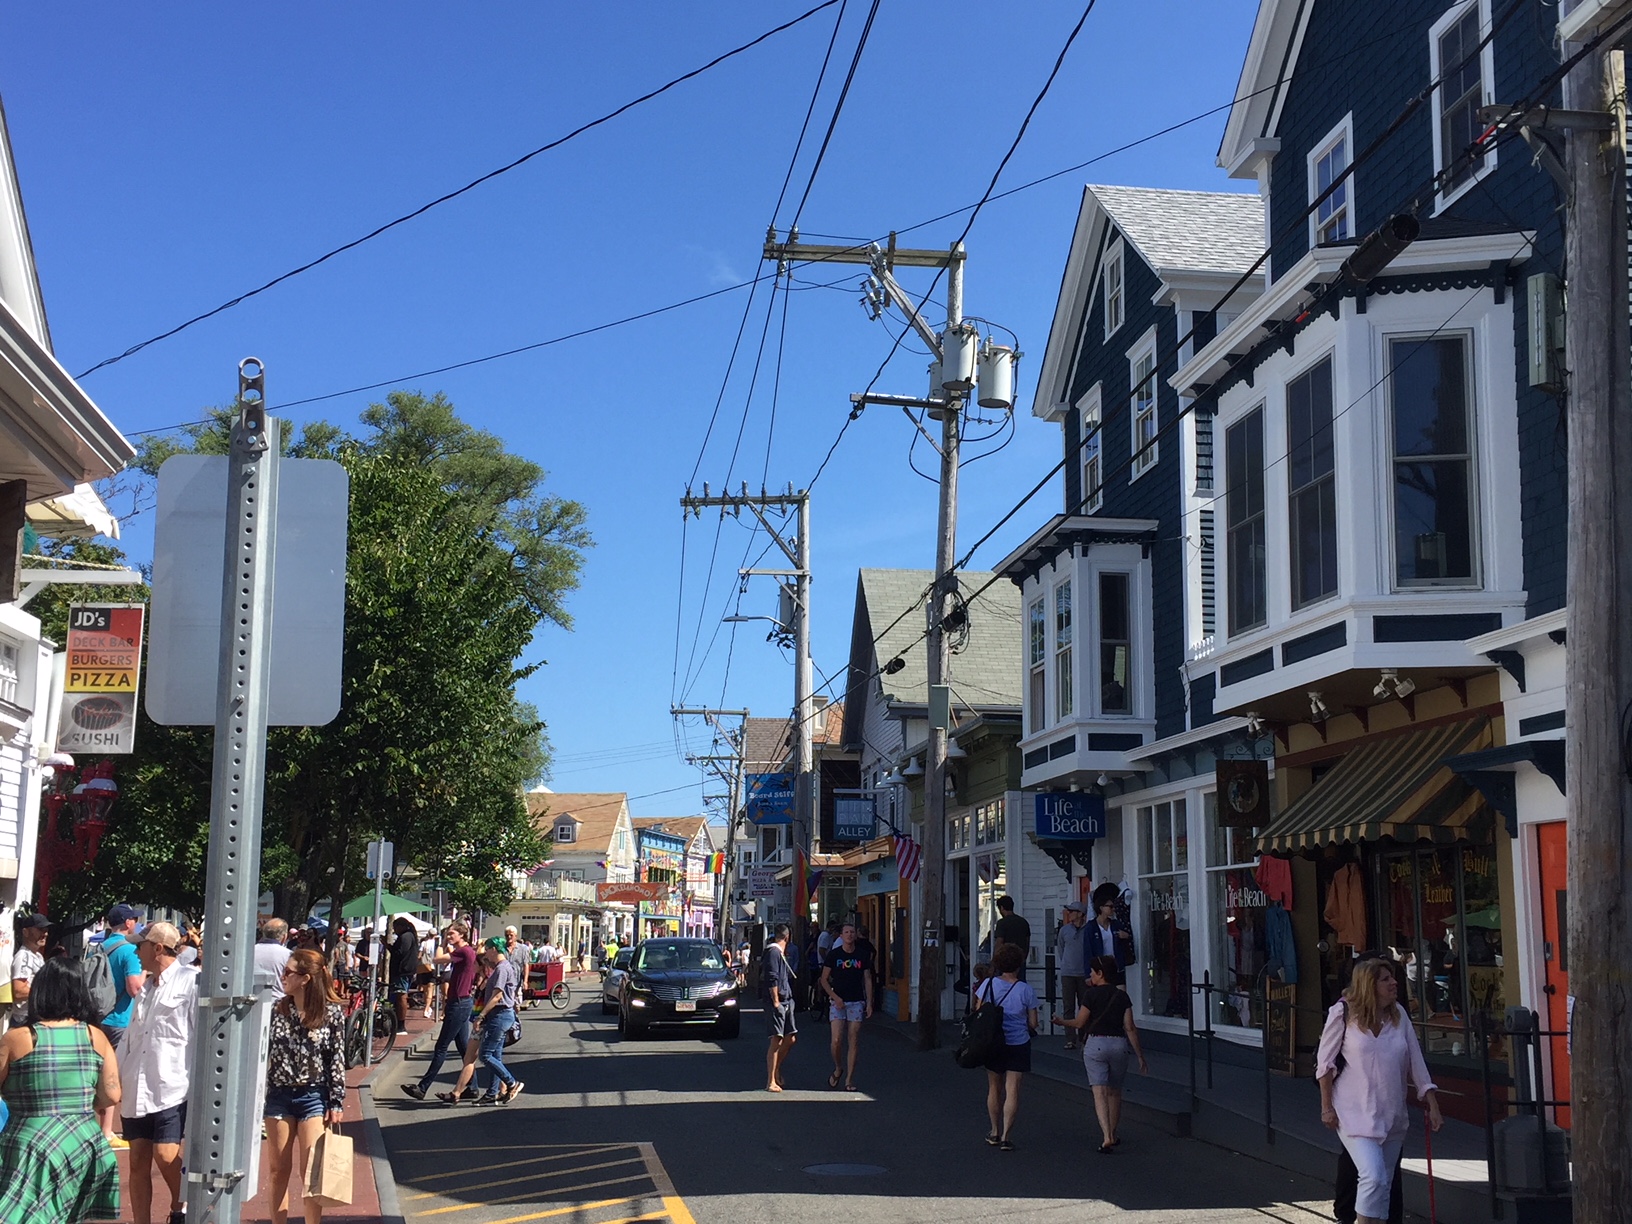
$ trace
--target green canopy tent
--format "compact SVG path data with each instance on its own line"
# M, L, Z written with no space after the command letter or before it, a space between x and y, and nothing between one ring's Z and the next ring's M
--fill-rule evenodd
M432 913L432 906L387 892L380 896L380 912L384 915L393 915L401 913L422 914L428 915ZM355 899L344 906L341 913L343 919L365 919L373 917L375 900L374 893L370 893Z

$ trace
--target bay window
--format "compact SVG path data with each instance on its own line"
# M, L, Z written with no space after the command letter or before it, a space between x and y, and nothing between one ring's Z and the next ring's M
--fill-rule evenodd
M1130 575L1118 572L1101 572L1099 576L1099 657L1100 713L1105 714L1126 714L1131 712L1130 673L1131 636Z
M1264 624L1267 616L1263 410L1259 406L1226 430L1226 490L1228 629L1233 636Z
M1288 465L1292 608L1298 609L1338 591L1337 536L1333 433L1333 368L1329 356L1287 385Z
M1395 579L1399 586L1473 583L1477 576L1474 538L1470 350L1469 336L1398 338L1388 341Z
M1064 581L1055 588L1055 662L1056 714L1059 719L1070 717L1074 710L1072 665L1073 621L1071 581Z
M1039 597L1030 604L1028 612L1028 693L1029 731L1036 732L1047 725L1045 697L1046 685L1046 656L1047 630L1045 601Z

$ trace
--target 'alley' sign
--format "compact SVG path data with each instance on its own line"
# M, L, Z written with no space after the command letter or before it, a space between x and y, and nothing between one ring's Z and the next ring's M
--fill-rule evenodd
M62 752L120 754L133 752L144 615L144 605L102 605L74 604L69 608L62 708L57 746Z
M1086 840L1102 838L1106 833L1105 806L1103 796L1081 792L1044 792L1035 794L1036 835L1039 840Z

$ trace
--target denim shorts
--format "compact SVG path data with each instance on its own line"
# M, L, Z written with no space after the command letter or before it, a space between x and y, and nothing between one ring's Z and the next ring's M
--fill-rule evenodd
M268 1086L262 1117L272 1119L287 1119L297 1122L322 1117L326 1110L326 1102L324 1090L315 1084L289 1087Z
M185 1138L186 1101L153 1114L121 1117L121 1131L125 1140L143 1140L159 1144L179 1144Z

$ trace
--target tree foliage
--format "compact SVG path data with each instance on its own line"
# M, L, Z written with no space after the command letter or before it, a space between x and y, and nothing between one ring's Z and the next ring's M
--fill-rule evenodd
M337 459L350 476L342 703L339 715L325 727L274 728L269 732L262 874L280 912L296 919L327 896L343 902L362 892L365 842L380 835L396 843L398 861L454 883L453 900L463 908L504 909L512 899L508 872L529 869L549 856L549 844L531 825L521 793L548 769L547 729L535 709L517 698L514 687L535 669L522 660L540 623L571 627L563 599L577 584L584 550L591 545L582 505L543 493L544 471L460 420L447 399L399 392L364 412L360 437L319 421L281 439L288 455ZM143 716L138 726L137 753L121 762L119 810L92 871L63 881L64 900L86 908L129 897L199 912L207 848L211 730L157 727ZM145 443L136 463L150 477L174 453L225 454L234 412L219 409L200 425ZM65 622L67 597L50 611Z

